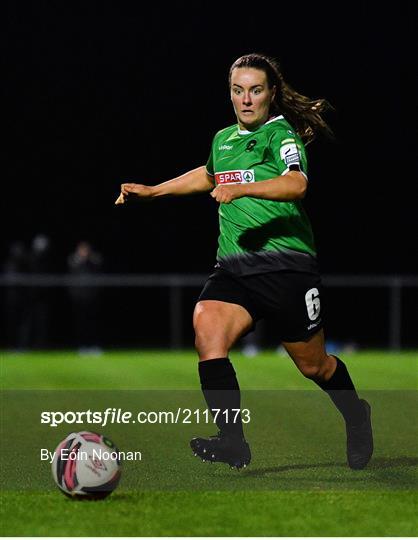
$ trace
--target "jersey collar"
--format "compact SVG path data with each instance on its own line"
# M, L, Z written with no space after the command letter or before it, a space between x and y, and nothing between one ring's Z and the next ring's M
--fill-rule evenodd
M261 126L259 127L264 127L263 126L278 120L280 120L284 119L284 117L283 115L279 115L269 120L264 124ZM254 132L246 130L241 130L238 126L238 134L243 135L249 134ZM261 128L257 128L259 129Z

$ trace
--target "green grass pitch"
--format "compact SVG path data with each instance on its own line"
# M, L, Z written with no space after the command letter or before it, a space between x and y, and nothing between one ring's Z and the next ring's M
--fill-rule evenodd
M416 352L395 353L376 351L343 354L360 394L372 403L376 453L365 471L351 471L345 464L345 435L343 423L326 395L299 374L289 359L268 351L250 359L236 352L231 355L242 389L243 403L251 412L251 421L246 427L246 435L252 447L253 459L249 468L240 472L230 470L226 465L203 463L192 455L187 443L192 436L213 434L216 430L206 424L126 425L114 424L103 427L84 425L52 427L40 424L40 410L103 410L107 407L120 407L124 410L175 410L179 407L205 408L199 389L195 354L191 351L112 351L98 357L82 357L72 352L52 352L25 354L2 353L0 367L2 395L1 410L1 535L6 536L417 536L418 470L417 390L418 356ZM140 449L144 457L140 463L124 462L121 485L104 501L72 501L63 496L53 484L48 463L39 461L40 446L53 449L67 433L83 429L98 431L111 437L121 449Z

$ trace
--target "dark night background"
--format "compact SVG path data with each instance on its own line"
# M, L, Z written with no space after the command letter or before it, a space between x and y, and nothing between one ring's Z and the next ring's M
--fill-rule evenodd
M227 77L229 66L239 55L259 51L278 58L286 80L299 92L314 97L326 97L336 109L327 118L336 135L336 142L317 140L308 147L310 186L305 204L314 229L323 274L415 274L417 217L412 165L415 147L413 134L414 71L411 59L415 29L413 3L401 2L388 6L373 2L328 3L180 2L170 4L130 2L98 2L70 3L36 1L5 4L2 25L3 74L2 96L7 155L2 171L3 232L0 251L4 259L11 242L19 239L29 244L36 233L45 233L51 237L56 272L65 272L67 257L79 239L89 239L104 256L106 271L144 273L208 273L214 264L217 234L217 207L208 195L114 208L120 182L127 180L155 184L205 163L214 132L235 122L228 94ZM133 303L127 311L136 317L142 309ZM147 313L157 321L160 315Z

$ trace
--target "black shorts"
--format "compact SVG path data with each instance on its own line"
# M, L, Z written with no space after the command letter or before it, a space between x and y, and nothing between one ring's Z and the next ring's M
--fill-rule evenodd
M322 289L320 276L316 274L300 272L283 271L244 276L237 276L224 270L217 269L208 279L197 301L208 300L216 300L240 305L246 309L253 319L254 323L263 318L271 318L277 321L278 338L282 341L289 342L305 341L321 329L323 322L320 301Z

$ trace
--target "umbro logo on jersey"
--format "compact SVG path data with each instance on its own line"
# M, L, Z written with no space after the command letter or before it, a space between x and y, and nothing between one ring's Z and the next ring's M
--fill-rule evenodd
M254 169L249 170L243 170L227 171L215 173L215 179L217 184L220 185L236 183L247 183L254 182L255 178Z
M316 327L317 325L318 327L319 322L315 323L313 323L308 326L307 329L308 331Z
M219 146L219 151L224 150L231 150L233 147L233 145L228 145L224 144L224 145Z

